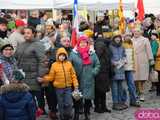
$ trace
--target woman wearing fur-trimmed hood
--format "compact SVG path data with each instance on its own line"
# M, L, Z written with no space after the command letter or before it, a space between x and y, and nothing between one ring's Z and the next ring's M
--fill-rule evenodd
M24 75L19 71L15 71L13 75L14 75L14 79L11 83L7 85L3 85L0 89L0 118L3 120L35 120L35 110L36 112L35 104L33 100L32 96L29 92L29 87L21 81L24 79Z

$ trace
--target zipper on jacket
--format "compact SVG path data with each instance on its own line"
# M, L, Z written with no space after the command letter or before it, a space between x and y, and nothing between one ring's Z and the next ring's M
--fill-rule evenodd
M62 66L64 74L65 80L65 87L67 87L67 84L65 71L64 66L62 61Z

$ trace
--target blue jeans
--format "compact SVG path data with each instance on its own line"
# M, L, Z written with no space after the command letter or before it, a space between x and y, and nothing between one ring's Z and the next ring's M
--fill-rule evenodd
M67 117L71 117L72 115L72 107L73 103L72 98L72 89L70 88L61 88L63 89L56 88L57 99L58 103L58 109L60 114L60 118L63 119Z
M127 82L129 92L130 96L130 102L133 103L137 101L137 97L135 84L134 81L133 72L131 71L127 71L126 70L125 75Z
M127 99L127 93L125 87L125 80L112 80L111 90L112 92L112 97L113 103L125 103Z

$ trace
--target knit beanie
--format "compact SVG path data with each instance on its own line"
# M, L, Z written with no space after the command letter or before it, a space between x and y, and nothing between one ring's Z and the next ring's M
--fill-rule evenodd
M7 39L0 39L0 52L1 52L7 47L12 47L10 48L14 49L12 45L11 45L9 40Z
M14 50L13 46L10 44L5 44L5 45L1 47L1 52L7 47L11 47L12 50Z
M15 21L16 27L24 27L26 25L23 20L18 19Z

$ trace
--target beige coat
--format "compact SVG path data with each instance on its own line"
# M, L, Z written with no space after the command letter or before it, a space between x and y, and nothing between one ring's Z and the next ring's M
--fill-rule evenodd
M135 81L140 80L148 80L149 74L149 60L153 60L153 57L151 49L150 43L148 39L141 36L142 37L137 38L133 38L133 41L135 53L135 71L134 78L135 76Z

